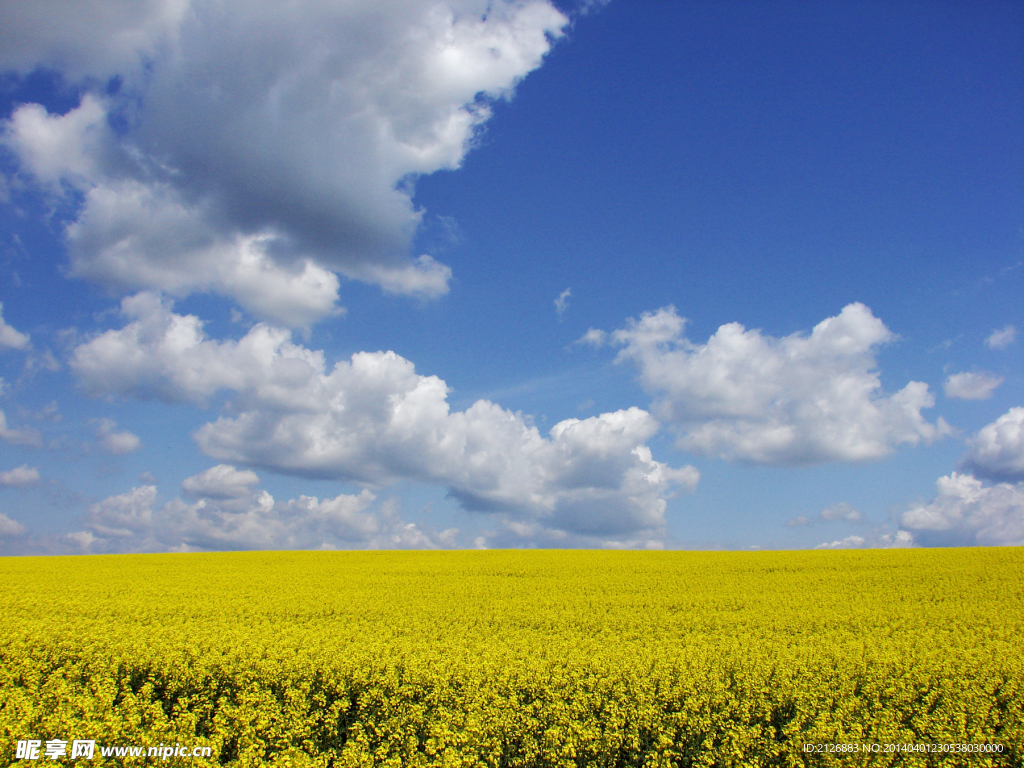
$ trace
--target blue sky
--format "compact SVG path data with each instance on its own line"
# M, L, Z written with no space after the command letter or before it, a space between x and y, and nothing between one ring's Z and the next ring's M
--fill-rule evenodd
M1024 11L1018 3L483 2L302 2L297 13L272 3L82 2L69 12L56 0L0 10L0 411L0 552L14 554L272 548L465 547L797 548L1024 544Z

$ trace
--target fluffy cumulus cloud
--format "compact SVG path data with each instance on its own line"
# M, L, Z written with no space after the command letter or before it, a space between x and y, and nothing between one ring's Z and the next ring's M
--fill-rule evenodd
M1024 407L1014 407L995 421L985 426L968 442L968 450L961 462L961 468L968 471L981 478L1000 481L1024 481Z
M942 419L930 424L920 413L935 402L926 384L912 381L896 393L883 393L873 352L895 337L866 305L855 303L817 325L810 334L798 333L778 339L735 323L724 325L704 344L695 344L684 337L685 321L672 306L647 314L609 335L593 329L580 341L598 345L609 341L622 347L617 360L631 360L639 368L641 385L655 396L654 413L677 430L679 447L703 455L771 465L799 465L833 461L851 462L881 458L900 445L931 441L951 431Z
M89 393L209 404L220 390L231 392L230 412L194 433L201 450L217 460L303 476L355 481L377 487L405 479L442 485L468 510L495 513L519 525L537 525L547 530L611 541L635 535L657 535L663 529L666 500L679 489L694 488L700 475L692 467L673 468L655 460L645 442L659 429L650 414L636 407L585 419L566 419L543 435L527 418L483 399L462 412L450 412L444 380L418 374L411 362L392 352L361 352L329 368L322 352L293 343L290 332L259 323L237 342L207 339L198 317L176 314L169 303L154 295L143 294L126 299L121 306L128 322L122 328L108 331L75 348L70 364Z
M912 533L916 542L926 545L951 545L955 546L984 545L1024 546L1024 483L1002 483L990 485L971 475L955 472L936 481L937 495L929 502L917 505L902 514L901 526Z
M337 311L338 274L378 284L386 291L430 297L446 293L451 270L427 255L410 259L410 243L424 212L412 205L413 180L419 175L458 167L490 113L489 102L509 96L519 81L539 65L569 21L548 0L387 0L339 2L304 0L302 10L266 0L148 0L133 2L88 0L71 6L54 0L7 4L0 9L0 68L24 74L39 67L55 69L86 89L79 106L63 114L51 114L38 104L21 105L3 125L1 141L16 158L23 178L49 194L72 194L81 206L66 229L72 272L120 290L155 289L179 295L212 290L231 297L254 315L296 328ZM93 87L113 78L121 85L115 90Z
M376 496L367 489L357 495L343 494L322 500L308 495L278 503L270 494L257 488L258 477L250 471L241 471L232 466L218 465L183 482L187 498L179 497L161 505L157 501L157 486L144 485L91 505L83 520L83 530L70 534L68 538L80 550L92 552L347 548L435 548L452 539L455 530L434 536L399 518L395 505L387 502L374 506Z
M38 483L40 476L37 468L23 465L8 471L0 472L0 485L21 488Z
M971 400L980 400L990 398L997 387L1005 380L997 375L985 372L963 372L950 375L944 383L944 390L946 397Z

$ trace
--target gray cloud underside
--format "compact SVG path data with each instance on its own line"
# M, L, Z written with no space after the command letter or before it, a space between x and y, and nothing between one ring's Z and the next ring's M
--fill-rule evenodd
M984 427L968 441L968 450L961 461L960 468L982 478L998 481L1024 481L1024 407L1014 407L994 421Z

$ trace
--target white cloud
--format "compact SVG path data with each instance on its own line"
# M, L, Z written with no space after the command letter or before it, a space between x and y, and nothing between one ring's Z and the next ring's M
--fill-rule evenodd
M399 518L395 502L388 500L372 511L371 507L376 498L370 491L324 499L306 496L280 502L250 482L252 474L221 465L185 481L192 489L192 502L178 498L158 507L156 486L143 486L91 505L83 521L85 530L71 535L83 551L95 552L227 550L246 549L436 548L446 542ZM209 497L198 492L203 488L211 488L216 494ZM453 532L444 532L449 541Z
M1024 480L1024 407L1014 407L995 421L985 426L968 442L968 450L961 462L960 467L984 479L1017 481Z
M1012 325L1008 325L1003 328L994 330L985 340L985 344L990 348L996 350L1004 349L1009 346L1015 341L1016 335L1016 328Z
M608 340L608 334L604 331L599 329L589 328L587 332L579 339L575 343L599 348L605 345Z
M815 547L818 549L837 549L860 548L864 547L866 540L864 537L852 535L840 540L836 540L829 543L825 542Z
M59 192L62 181L79 188L90 186L90 181L101 173L100 169L113 151L114 137L107 124L107 105L94 95L86 93L78 107L62 115L51 114L40 104L23 104L15 109L10 119L2 124L1 140L19 159L25 169L54 192Z
M937 494L930 502L917 505L902 514L901 526L913 532L915 541L928 545L993 545L1024 546L1024 483L987 485L972 475L955 472L936 481Z
M27 529L21 524L5 515L0 512L0 536L18 536L24 534Z
M883 548L908 548L914 546L914 541L911 533L902 529L895 532L882 535L881 540Z
M21 333L16 330L5 322L2 315L3 304L0 301L0 350L5 349L16 349L20 350L25 349L29 346L30 337L26 334Z
M445 548L457 548L457 537L460 531L456 528L449 528L438 534L438 540Z
M233 466L221 464L213 467L197 475L192 476L183 481L182 488L189 495L219 499L231 499L246 498L252 495L254 486L260 481L255 472L246 470L240 471Z
M107 78L139 65L156 54L155 45L179 24L190 4L179 0L108 0L104 2L77 2L72 4L44 0L30 3L4 4L0 15L0 68L28 72L40 65L66 72L73 80L91 75Z
M598 10L609 3L612 0L579 0L578 7L582 16Z
M821 519L827 521L841 521L858 523L864 521L861 513L844 502L829 506L820 513Z
M67 231L73 273L124 291L153 288L178 296L212 290L233 298L253 315L293 327L304 326L336 310L340 275L377 284L387 291L429 297L447 293L451 270L427 256L410 260L409 248L424 212L411 203L415 177L459 166L491 112L488 102L510 96L519 81L539 65L568 21L548 0L385 0L341 3L318 0L286 5L266 0L168 0L134 3L93 0L68 6L55 0L6 5L0 11L0 66L25 73L44 65L89 88L116 75L123 85L116 94L87 92L78 107L63 115L49 114L37 104L21 105L3 128L2 141L18 160L21 174L52 194L69 185L82 196L82 207Z
M644 315L610 336L622 348L617 360L630 360L639 368L641 384L656 397L653 412L677 431L679 447L701 454L770 465L799 465L830 461L858 461L882 458L900 445L931 441L951 432L941 417L935 425L925 421L920 412L935 402L925 383L911 382L894 394L883 394L873 350L895 337L863 304L855 303L817 325L809 335L798 333L778 339L733 323L721 326L705 345L693 344L682 335L686 321L671 306ZM602 340L598 332L590 331L584 339Z
M388 293L413 295L425 298L434 298L448 293L448 284L452 275L451 268L436 261L431 256L423 254L406 266L396 267L373 265L362 266L351 275L379 285Z
M57 402L53 400L42 408L34 411L28 411L28 415L37 420L43 420L55 423L59 422L64 418L60 412Z
M153 508L156 498L157 488L151 485L134 488L128 493L110 497L90 506L85 524L93 535L105 538L130 539L142 532L150 532L154 527Z
M123 455L137 450L141 445L139 437L127 430L116 431L117 426L116 422L108 418L103 418L98 420L96 431L97 442L103 450L115 455Z
M560 318L568 307L571 294L571 289L567 288L555 299L554 304L557 314Z
M868 548L879 549L907 548L915 546L914 536L909 532L901 529L894 531L887 531L883 528L879 528L860 535L851 535L841 539L837 539L830 542L822 542L814 548L819 549L864 549Z
M205 338L202 321L192 315L178 315L172 312L170 303L153 294L143 293L122 300L122 314L130 321L123 329L109 331L74 349L70 364L79 376L87 392L94 395L113 393L145 399L155 398L170 402L204 403L215 393L224 389L257 393L257 397L275 399L298 407L316 395L313 374L324 369L323 355L290 342L290 332L258 323L239 342L219 342Z
M660 527L637 528L633 530L614 529L602 530L595 529L579 531L568 526L556 527L541 521L531 521L506 515L498 515L489 521L495 524L494 528L484 531L485 535L477 538L473 544L479 548L577 548L600 549L660 550L666 548L665 533Z
M20 488L35 484L39 481L40 476L37 468L24 465L8 471L0 472L0 485Z
M812 519L800 514L785 524L791 527L808 526L816 523L840 521L845 522L860 523L864 522L862 514L845 502L842 502L828 506Z
M89 531L78 531L66 535L65 539L70 542L78 549L85 552L90 552L93 543L98 541L97 537Z
M288 473L382 485L406 479L445 485L466 509L503 514L556 529L597 536L663 529L666 500L677 487L693 488L700 475L691 467L675 469L655 460L644 442L657 431L657 424L645 410L632 408L582 420L568 419L556 424L545 438L526 418L482 399L465 411L450 413L446 384L438 377L417 375L411 362L391 352L360 352L328 369L323 353L292 343L289 332L258 324L237 342L208 340L197 317L177 315L157 297L143 293L122 303L129 324L94 338L74 350L71 363L86 390L96 395L113 393L134 397L205 403L221 389L234 392L231 412L194 433L201 450L215 459Z
M24 365L24 372L25 376L30 377L40 370L45 370L51 372L55 372L61 369L60 363L49 349L45 349L40 352L30 354L26 357Z
M0 437L3 441L13 445L24 445L34 447L42 447L42 438L38 431L30 428L20 429L15 429L8 427L4 410L0 410Z
M1004 382L1003 377L987 372L964 372L951 375L945 380L944 391L947 397L971 400L981 400L990 398L997 387Z
M303 326L341 310L336 308L340 283L335 274L311 258L298 257L286 263L269 255L276 238L267 232L225 232L207 220L201 205L187 202L173 186L126 181L90 189L85 195L85 206L78 219L67 228L73 276L91 278L119 290L128 291L141 287L156 287L180 297L196 291L217 291L233 298L249 313L294 327Z

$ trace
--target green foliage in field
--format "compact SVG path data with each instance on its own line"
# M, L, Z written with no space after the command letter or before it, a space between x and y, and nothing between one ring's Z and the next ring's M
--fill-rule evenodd
M216 763L239 766L588 766L1021 765L1024 735L1024 549L990 549L741 553L530 551L374 553L245 553L1 559L3 624L0 630L0 762L13 762L17 739L95 739L104 744L209 744ZM805 753L804 743L1001 743L1002 755Z

